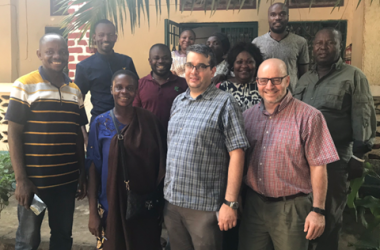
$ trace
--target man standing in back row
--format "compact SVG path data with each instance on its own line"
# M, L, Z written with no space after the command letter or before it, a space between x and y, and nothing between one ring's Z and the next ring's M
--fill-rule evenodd
M268 19L270 30L268 33L254 39L252 43L259 47L263 55L264 60L271 58L278 58L285 62L287 67L290 78L290 83L289 88L292 92L294 90L298 80L308 69L309 60L308 47L307 42L304 38L289 32L287 29L287 25L289 20L289 9L282 3L275 3L268 8Z
M324 233L317 242L317 250L338 250L339 233L342 227L343 213L346 203L349 183L348 179L361 177L363 169L363 156L372 149L373 144L376 134L376 117L373 99L366 76L356 67L344 64L340 56L342 37L340 32L332 28L326 28L321 30L316 34L313 45L313 52L316 64L300 80L294 92L294 97L320 110L325 118L339 156L341 160L327 165L328 179L328 188L326 200L326 228Z
M137 75L137 73L132 59L128 56L120 54L114 52L113 48L117 40L117 36L114 24L108 20L102 19L97 22L94 26L93 42L96 44L97 52L90 57L77 64L76 69L75 82L81 90L84 99L89 90L91 94L91 101L93 108L91 111L91 123L95 118L97 116L113 108L114 106L114 101L110 91L111 79L115 72L122 69L131 71ZM87 145L88 135L84 126L82 129L86 145Z
M170 70L172 63L172 59L170 50L165 44L154 44L149 51L149 58L148 60L152 70L148 75L140 79L137 93L134 101L133 106L146 109L153 113L160 121L165 129L166 131L170 116L170 109L175 98L180 94L186 91L187 87L188 87L185 79L181 77L174 75Z

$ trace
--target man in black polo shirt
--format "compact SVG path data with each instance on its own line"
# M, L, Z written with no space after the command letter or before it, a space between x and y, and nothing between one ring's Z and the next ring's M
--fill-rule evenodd
M83 137L80 127L86 124L87 120L83 105L82 95L79 88L63 73L63 69L67 65L69 54L66 42L61 36L54 34L47 34L41 38L37 54L43 65L39 69L17 79L11 92L9 104L5 118L8 120L8 133L9 149L16 180L15 196L18 202L18 213L19 225L16 235L15 250L22 250L27 249L36 250L40 243L40 229L45 211L37 216L29 209L35 193L39 196L46 205L49 213L49 225L51 229L50 249L59 250L69 250L72 246L72 229L75 200L79 178L79 198L84 198L86 194Z
M89 90L91 94L91 101L93 108L91 111L91 123L95 117L113 108L114 106L114 101L110 91L111 79L115 72L122 69L131 71L137 75L137 73L132 59L128 56L120 54L114 52L113 48L117 38L115 27L113 23L108 20L104 19L97 22L94 26L94 30L93 41L96 45L97 53L77 64L76 69L75 83L77 84L81 91L84 98ZM87 144L88 135L86 130L83 126L82 130L85 137L85 143Z

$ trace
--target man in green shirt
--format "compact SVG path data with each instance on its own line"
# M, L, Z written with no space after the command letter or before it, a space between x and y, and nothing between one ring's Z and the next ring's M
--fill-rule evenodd
M313 52L316 63L313 68L302 76L294 92L294 97L303 101L319 110L323 113L340 158L340 160L327 165L328 177L328 188L326 200L326 229L320 238L316 240L318 250L337 250L340 230L342 226L342 214L346 204L349 179L361 177L363 169L363 155L372 149L376 131L376 117L373 99L366 76L358 68L345 64L340 56L342 36L340 32L332 28L326 28L321 30L316 34L313 45Z

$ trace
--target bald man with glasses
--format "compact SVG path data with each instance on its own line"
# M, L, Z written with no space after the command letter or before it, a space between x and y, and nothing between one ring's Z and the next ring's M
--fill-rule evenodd
M273 243L274 250L308 250L309 241L318 237L323 233L325 222L324 213L327 184L326 164L339 160L335 147L322 114L316 109L292 97L288 88L290 80L285 63L278 59L268 59L259 66L257 81L259 94L263 98L262 102L243 112L246 134L251 147L247 152L246 163L247 173L244 179L248 187L239 238L239 250L265 250Z

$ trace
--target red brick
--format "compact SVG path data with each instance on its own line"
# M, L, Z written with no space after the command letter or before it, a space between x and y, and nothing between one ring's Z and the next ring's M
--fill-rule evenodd
M87 39L88 38L89 38L90 33L88 31L86 34Z
M68 9L68 13L71 14L75 12L75 9Z
M69 53L83 53L83 49L80 47L71 47L73 48L69 48Z
M67 44L69 46L74 46L75 44L74 40L69 40Z
M72 78L75 76L74 72L72 71L69 72L69 77Z
M68 64L68 69L71 70L75 70L76 68L76 64L72 63L70 64Z
M86 46L88 44L86 40L82 40L77 42L78 45L82 45Z
M74 56L69 56L69 62L71 62L75 60Z
M91 56L80 56L79 54L78 59L78 61L82 61L88 58L89 57Z
M68 35L68 39L79 39L81 35L80 33L71 33Z

